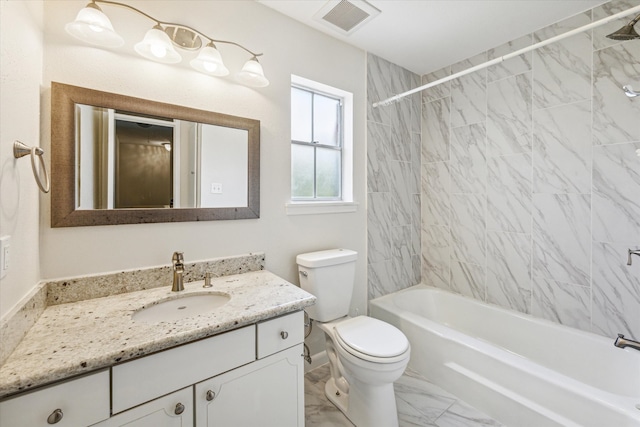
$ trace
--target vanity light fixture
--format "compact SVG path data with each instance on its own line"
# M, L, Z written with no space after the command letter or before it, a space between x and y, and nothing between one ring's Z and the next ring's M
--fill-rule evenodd
M124 41L122 37L116 33L109 19L95 3L89 3L86 7L79 11L75 20L65 26L66 31L73 36L88 43L105 47L118 47L123 45Z
M264 76L263 70L261 65L257 59L255 55L254 57L247 61L244 65L241 71L238 73L237 78L240 82L246 85L254 87L264 87L268 86L269 82Z
M182 59L179 53L175 50L169 37L164 31L162 27L158 24L151 29L147 31L143 40L134 45L134 49L137 53L146 58L158 62L170 64L179 63Z
M249 53L251 57L236 76L238 81L248 86L255 87L263 87L268 86L269 82L264 75L264 71L257 58L263 53L256 53L235 42L214 39L188 26L160 21L136 8L126 4L105 0L92 0L78 13L75 21L67 24L65 28L68 33L78 39L94 45L110 48L118 47L124 44L123 38L116 33L109 19L99 7L98 3L122 7L135 12L155 22L154 26L147 32L143 40L133 46L136 52L147 59L168 64L173 64L181 61L182 57L174 47L192 51L199 50L197 57L190 61L190 65L197 71L214 76L227 76L229 73L215 44L229 44L240 48Z
M190 62L190 65L195 69L203 73L215 76L225 76L229 74L229 70L225 66L222 60L221 56L214 43L210 41L199 53L197 57Z

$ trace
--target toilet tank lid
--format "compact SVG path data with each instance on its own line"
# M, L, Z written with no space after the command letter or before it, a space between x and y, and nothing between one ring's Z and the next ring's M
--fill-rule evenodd
M357 258L357 252L347 249L333 249L329 250L326 250L301 254L296 257L296 263L301 266L312 268L322 267L327 266L340 264L355 261Z

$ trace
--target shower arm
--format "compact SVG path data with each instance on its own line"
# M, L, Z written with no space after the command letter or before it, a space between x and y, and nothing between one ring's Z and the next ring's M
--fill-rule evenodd
M597 27L626 16L636 13L640 13L640 5L634 7L599 20L540 42L486 62L462 71L402 93L393 96L381 101L376 102L372 104L373 108L390 105L398 101L403 98L460 77L502 62L547 45ZM640 14L632 22L640 20Z

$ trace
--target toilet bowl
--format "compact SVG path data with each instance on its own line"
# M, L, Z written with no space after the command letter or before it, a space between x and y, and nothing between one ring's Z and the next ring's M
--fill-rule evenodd
M363 316L343 318L333 322L317 324L326 333L326 346L331 368L331 377L325 385L325 393L329 400L341 410L353 424L359 427L390 427L398 425L397 412L393 383L403 374L409 361L410 353L410 345L405 336L394 327L379 320ZM385 351L381 351L385 347L383 343L387 343Z
M325 346L329 362L331 374L325 385L325 393L330 401L347 416L356 427L398 427L397 411L393 384L403 373L409 361L410 345L405 335L397 328L380 320L364 316L351 317L347 316L354 281L356 252L344 249L337 249L298 255L297 260L299 267L301 287L317 297L316 305L309 309L308 313L314 324L325 333L326 341Z

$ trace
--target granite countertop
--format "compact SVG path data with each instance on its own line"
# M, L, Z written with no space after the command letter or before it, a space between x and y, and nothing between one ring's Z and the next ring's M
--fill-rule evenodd
M211 279L212 287L204 289L202 281L187 283L183 292L175 293L168 287L158 288L52 306L48 307L6 361L0 368L0 398L73 376L109 367L115 364L273 317L302 309L315 303L315 297L305 291L268 271L257 271ZM192 294L207 292L228 294L232 299L209 314L199 315L179 320L154 323L134 322L130 316L138 310L168 298L182 297Z

